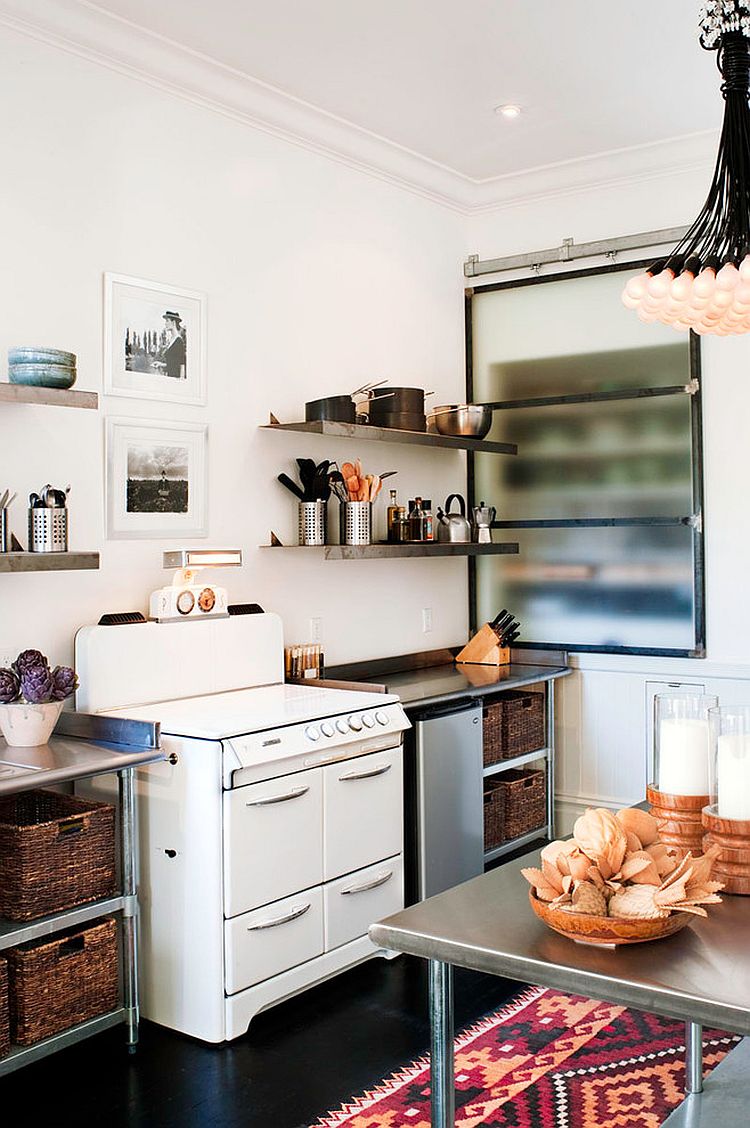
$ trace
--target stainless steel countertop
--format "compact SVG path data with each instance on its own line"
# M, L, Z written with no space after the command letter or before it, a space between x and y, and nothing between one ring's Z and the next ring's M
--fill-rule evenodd
M54 734L47 745L30 748L10 747L0 738L0 796L72 781L76 779L114 772L164 760L166 754L159 748L136 748L128 746L88 741Z
M494 693L500 689L513 689L565 676L572 672L571 667L531 665L512 663L506 666L497 667L468 664L459 665L447 664L359 679L374 684L385 685L387 692L397 694L405 707L427 706L462 697L479 697Z
M519 872L522 867L538 864L538 850L379 922L370 928L370 939L382 947L543 986L547 986L683 1020L697 1022L750 1036L750 898L725 895L722 905L710 906L708 920L697 919L677 934L660 941L610 948L579 944L550 930L535 916L528 901L528 884Z

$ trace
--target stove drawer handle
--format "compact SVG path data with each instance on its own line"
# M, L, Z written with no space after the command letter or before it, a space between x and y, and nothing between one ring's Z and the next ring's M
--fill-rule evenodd
M391 770L393 764L387 764L362 772L351 772L339 777L339 781L353 781L371 778L384 774Z
M288 801L302 796L310 790L309 786L305 786L296 788L289 792L284 794L265 797L257 800L246 802L247 807L270 805Z
M309 911L311 907L310 903L294 909L289 913L281 917L253 925L247 927L247 931L263 930L281 925L292 921L299 918Z
M349 895L371 890L383 885L391 879L394 871L390 871L384 875L380 875L369 882L361 885L341 890L341 895Z

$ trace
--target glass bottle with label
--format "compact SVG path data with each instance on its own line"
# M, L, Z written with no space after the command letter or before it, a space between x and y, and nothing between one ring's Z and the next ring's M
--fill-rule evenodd
M434 520L431 508L431 500L422 499L422 507L424 511L423 536L424 541L429 542L434 541Z
M412 542L420 542L424 540L424 527L425 515L422 506L422 499L416 496L413 507L410 511L408 520L409 528L409 540Z
M387 541L393 544L396 540L396 532L395 523L398 516L399 507L397 501L397 491L394 489L390 489L390 503L387 509Z

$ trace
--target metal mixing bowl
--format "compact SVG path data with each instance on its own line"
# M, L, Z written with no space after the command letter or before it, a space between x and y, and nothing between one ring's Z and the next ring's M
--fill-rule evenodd
M443 435L462 437L484 438L491 428L493 415L491 408L473 404L460 404L436 406L431 413L431 418L438 432Z

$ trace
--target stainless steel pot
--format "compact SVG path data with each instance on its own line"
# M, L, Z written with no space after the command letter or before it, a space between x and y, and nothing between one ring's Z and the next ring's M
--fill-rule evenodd
M431 419L440 434L452 436L484 438L491 428L493 414L491 408L482 405L472 404L460 404L458 405L443 405L435 407L431 412Z

